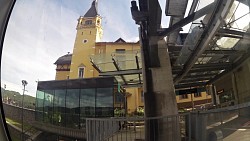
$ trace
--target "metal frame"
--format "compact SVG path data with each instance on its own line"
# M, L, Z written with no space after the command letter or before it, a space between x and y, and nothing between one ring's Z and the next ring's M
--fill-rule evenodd
M194 51L192 53L188 59L188 60L184 66L184 68L182 72L177 75L174 79L174 83L176 84L181 81L184 76L188 74L188 73L191 69L199 57L203 53L214 36L219 29L221 24L223 21L224 17L225 17L228 10L231 6L233 2L233 0L220 0L216 2L216 7L211 16L211 18L201 36L200 39L197 44Z
M150 87L152 82L151 77L151 72L150 68L160 67L158 57L158 47L156 42L163 37L168 36L168 40L175 40L177 32L179 34L181 27L209 13L211 13L209 22L203 27L203 32L192 53L185 64L181 66L175 66L173 62L180 57L179 53L185 45L180 45L168 44L168 50L170 54L170 58L172 63L172 71L176 88L177 87L193 87L210 84L232 69L246 58L247 51L243 50L229 49L224 49L217 47L212 49L210 44L216 45L216 41L222 37L237 38L241 40L247 39L250 37L250 33L242 31L234 30L225 28L223 19L226 15L234 0L219 0L214 2L195 12L195 8L198 4L198 0L194 0L191 7L188 15L186 18L182 18L183 14L178 17L171 16L170 28L160 28L161 16L161 10L158 1L147 1L139 0L139 6L137 6L135 1L131 1L132 5L131 10L132 16L136 23L140 25L140 39L142 46L142 51L144 56L142 56L144 65L146 67L145 72L146 82L145 86ZM141 77L142 71L139 67L139 63L138 56L135 56L136 60L136 69L124 70L117 69L116 71L103 72L99 70L100 76L107 76L111 75L116 76L131 75L138 74L139 78L137 82L133 81L132 83L128 81L123 85L126 87L138 85L142 83ZM206 57L210 57L218 60L214 62L207 60L201 64L197 64L198 58L204 58ZM166 10L172 4L176 2L168 1L166 5ZM226 62L227 58L238 62ZM205 83L198 83L203 80ZM117 64L113 60L115 67ZM95 64L93 68L98 68ZM124 83L127 81L122 78ZM149 92L151 88L147 88ZM179 5L185 5L185 3ZM150 40L148 39L150 34Z

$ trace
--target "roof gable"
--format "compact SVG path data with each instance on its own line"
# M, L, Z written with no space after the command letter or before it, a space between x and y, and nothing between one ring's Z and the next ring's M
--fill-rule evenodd
M126 41L121 38L120 38L116 40L115 43L126 43Z

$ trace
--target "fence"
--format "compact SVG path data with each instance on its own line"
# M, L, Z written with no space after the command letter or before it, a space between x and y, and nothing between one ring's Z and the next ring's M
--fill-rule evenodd
M197 111L176 115L164 117L140 118L141 117L123 118L92 118L86 119L86 131L87 141L144 141L145 139L151 141L176 141L180 140L185 141L221 141L219 140L228 141L237 140L241 141L250 139L250 103L246 103L240 105L206 111Z

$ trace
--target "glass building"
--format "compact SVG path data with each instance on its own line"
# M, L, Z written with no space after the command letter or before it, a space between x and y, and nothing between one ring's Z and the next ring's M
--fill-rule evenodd
M101 77L97 78L91 78L83 79L46 81L39 81L38 85L36 97L36 113L35 115L36 121L55 125L70 128L75 128L79 129L84 128L85 122L85 118L102 117L113 117L114 113L115 105L120 105L116 103L123 103L124 101L120 101L115 102L116 97L115 95L121 94L116 91L118 90L117 86L118 86L116 79L113 77Z

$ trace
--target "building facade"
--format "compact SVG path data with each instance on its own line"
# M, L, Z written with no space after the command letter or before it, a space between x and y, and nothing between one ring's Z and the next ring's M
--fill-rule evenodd
M56 80L74 79L85 78L92 78L100 76L100 71L105 71L105 72L126 70L133 69L141 69L140 46L140 42L127 42L120 38L113 42L103 42L101 41L103 33L102 27L101 25L102 19L97 10L97 2L93 1L91 6L84 16L80 16L76 28L77 32L74 45L73 52L72 54L69 53L63 56L59 57L55 64L57 66L56 71ZM137 85L137 87L126 87L126 95L125 93L126 101L126 109L128 113L132 113L136 111L138 107L144 107L144 98L141 85ZM192 100L197 101L202 100L211 99L211 96L207 96L206 92L202 92L201 96L196 97L192 98L182 98L182 96L176 96L176 99L179 106L181 108L189 107L191 104L184 104L184 107L179 103L192 103ZM134 74L136 75L124 76L116 76L117 82L125 82L122 84L137 82L141 83L142 75ZM138 61L136 65L136 57Z

